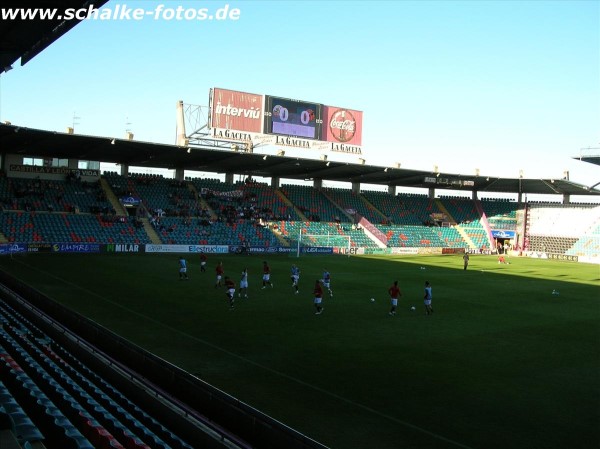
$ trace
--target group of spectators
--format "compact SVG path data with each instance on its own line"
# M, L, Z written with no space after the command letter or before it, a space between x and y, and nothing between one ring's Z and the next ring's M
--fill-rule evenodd
M278 215L269 207L260 207L258 204L258 198L256 193L252 192L243 191L242 195L218 195L208 191L200 195L207 203L212 210L216 213L217 221L232 224L239 220L248 220L259 223L263 222L281 220L286 220L286 216Z
M58 181L43 180L38 177L33 179L22 179L10 178L6 180L8 188L8 195L0 199L0 204L3 210L24 210L28 212L36 211L53 212L65 212L70 213L87 212L97 214L101 213L105 214L114 213L113 208L108 203L106 195L99 182L84 182L72 171L66 177L66 183L76 182L77 186L74 193L84 195L88 198L94 196L97 204L89 206L89 210L81 210L81 206L76 202L66 201L66 184Z

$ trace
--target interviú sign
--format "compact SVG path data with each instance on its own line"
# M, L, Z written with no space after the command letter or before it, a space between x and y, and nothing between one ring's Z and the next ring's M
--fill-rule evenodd
M262 95L217 88L212 89L212 95L209 101L211 105L210 125L216 134L231 133L235 131L240 131L245 138L235 140L250 140L251 135L246 133L262 133L263 125L264 96Z

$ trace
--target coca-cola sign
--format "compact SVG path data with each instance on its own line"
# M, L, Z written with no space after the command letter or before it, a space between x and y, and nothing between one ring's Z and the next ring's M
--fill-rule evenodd
M329 122L329 127L332 135L340 142L348 142L354 137L356 129L356 120L350 111L343 109L335 112Z
M324 122L323 131L323 139L329 142L340 143L357 146L360 146L362 141L362 112L348 109L328 106L324 106L323 111Z

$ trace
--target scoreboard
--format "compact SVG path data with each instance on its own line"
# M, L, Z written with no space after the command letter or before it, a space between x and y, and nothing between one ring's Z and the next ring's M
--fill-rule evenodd
M271 96L266 95L265 100L264 123L264 132L268 134L272 134L319 140L322 135L322 106L321 104Z
M246 142L251 142L255 145L279 145L327 151L361 154L363 113L352 109L330 106L319 103L292 99L284 97L243 92L218 88L213 88L210 93L209 100L210 113L208 125L214 137Z

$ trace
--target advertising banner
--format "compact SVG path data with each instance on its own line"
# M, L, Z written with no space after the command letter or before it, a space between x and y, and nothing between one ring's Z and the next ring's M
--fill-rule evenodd
M375 255L392 254L392 252L393 248L364 248L364 254L367 255Z
M259 145L271 145L279 147L301 148L319 151L330 151L335 152L355 154L359 155L362 154L362 148L358 146L339 144L316 140L279 135L252 135L251 138L252 142L255 147Z
M147 244L145 247L145 253L199 253L201 252L213 254L227 254L230 248L226 245L175 245L153 244Z
M101 174L99 170L89 169L73 169L66 167L58 167L38 166L24 165L12 164L8 167L10 172L28 173L39 174L50 174L54 175L58 174L63 175L71 174L76 175L78 174L83 177L97 177Z
M323 106L323 118L322 139L335 145L354 146L358 147L362 145L362 134L363 112L349 109L330 106Z
M101 246L100 244L87 244L65 243L57 243L52 245L52 252L58 252L65 253L63 252L72 253L95 253L100 252Z
M263 125L263 119L264 99L263 95L254 94L217 88L212 89L211 116L210 127L218 129L232 131L239 131L247 133L262 133ZM250 136L247 138L241 138L234 133L231 133L231 137L224 135L216 135L219 137L230 138L234 140L251 140Z
M514 239L515 237L516 231L512 230L491 230L491 233L493 238L497 238Z
M8 244L0 244L0 255L10 254L15 253L26 252L27 250L27 244L23 243L10 243Z
M296 252L296 248L275 246L271 247L257 246L251 246L249 249L250 253L273 254L288 254ZM232 252L237 252L237 247L232 247L230 248Z
M365 254L365 248L363 247L353 247L349 248L341 247L335 247L334 249L334 253L336 254L351 255L360 255Z
M104 252L117 252L115 253L127 252L134 253L143 252L144 248L144 245L134 244L108 244L104 245Z
M301 253L312 254L333 254L333 247L322 247L317 246L313 247L301 247L300 250Z
M27 246L27 251L30 252L51 252L52 250L52 244L50 243L29 243Z
M465 252L465 248L452 248L444 247L446 248L442 248L442 254L464 254Z
M244 194L244 190L234 190L225 192L208 189L203 187L201 190L201 195L204 197L211 195L216 197L231 198L243 198Z
M118 200L125 206L138 206L141 202L141 198L137 197L130 196L128 197L122 197Z
M559 254L554 254L552 253L548 255L548 259L564 261L578 262L578 258L579 259L577 255Z
M391 253L394 254L410 254L415 255L419 253L419 248L405 247L394 247L392 248L391 249Z

